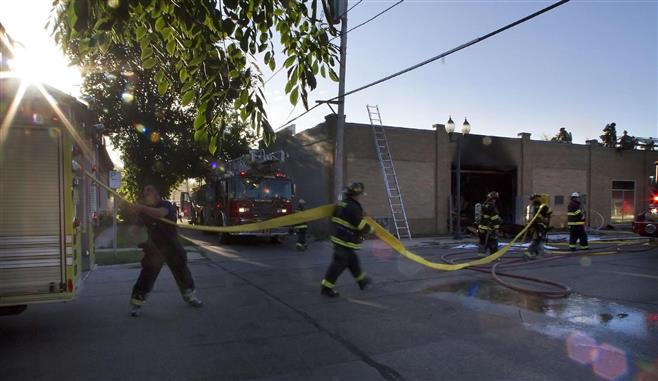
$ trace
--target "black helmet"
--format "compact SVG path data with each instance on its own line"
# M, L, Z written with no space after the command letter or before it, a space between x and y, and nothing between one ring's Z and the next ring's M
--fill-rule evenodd
M499 196L498 192L494 191L487 193L487 198L490 199L498 199L499 197Z
M353 182L346 186L343 191L347 196L350 196L363 194L365 195L363 183L359 182Z

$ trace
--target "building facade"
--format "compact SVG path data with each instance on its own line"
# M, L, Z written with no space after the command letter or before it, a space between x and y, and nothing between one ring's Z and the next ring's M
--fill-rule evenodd
M534 193L550 194L553 217L550 224L558 228L566 227L566 210L571 192L581 192L588 212L588 224L593 227L612 225L629 225L634 215L645 210L655 182L658 151L618 150L603 147L594 142L585 145L533 140L529 133L520 133L518 139L470 134L462 137L461 188L462 220L465 226L472 222L476 203L482 202L489 191L498 191L501 196L499 206L506 224L524 224L526 201ZM386 132L412 235L448 234L455 219L455 180L457 148L441 125L436 131L386 126ZM295 134L294 126L280 131L272 149L283 149L291 155L283 167L296 183L296 197L305 199L310 207L334 201L333 167L335 151L335 117L331 115L315 127ZM385 223L390 214L383 178L378 160L371 125L346 122L343 156L344 183L359 181L364 183L368 194L362 202L369 215ZM325 221L311 227L318 235L326 235L328 226Z

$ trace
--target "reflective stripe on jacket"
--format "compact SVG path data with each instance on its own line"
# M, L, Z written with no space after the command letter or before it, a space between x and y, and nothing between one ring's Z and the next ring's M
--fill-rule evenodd
M482 212L480 222L478 229L483 230L498 230L502 223L502 219L496 206L494 201L488 200L482 204Z
M572 226L583 225L585 224L585 216L584 212L581 208L581 203L573 200L568 204L568 211L567 215L568 219L568 226Z
M355 200L349 197L344 200L336 204L334 214L332 218L333 232L331 240L334 244L339 245L353 249L360 249L363 234L369 233L372 229L367 223L363 217L363 210L361 205Z

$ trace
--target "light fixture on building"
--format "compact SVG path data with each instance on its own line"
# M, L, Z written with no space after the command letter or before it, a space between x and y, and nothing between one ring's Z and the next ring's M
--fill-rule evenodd
M462 137L469 134L471 130L471 125L465 117L461 130L461 134L454 134L455 130L455 124L450 115L448 120L444 126L449 138L449 142L457 142L456 184L456 190L454 198L456 213L456 226L454 230L454 235L455 239L462 239L461 230L461 167L462 145Z
M449 116L449 119L445 126L445 129L448 134L452 134L454 132L455 128L455 124L451 118L451 116Z
M464 122L462 126L462 133L465 135L470 133L471 128L470 124L466 118L465 118ZM453 124L453 130L454 128L454 122Z

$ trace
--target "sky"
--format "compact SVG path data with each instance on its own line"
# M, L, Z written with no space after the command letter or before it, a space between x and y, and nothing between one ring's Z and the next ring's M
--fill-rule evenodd
M626 128L632 136L658 137L658 0L590 1L574 0L532 20L452 55L347 98L345 107L348 122L369 123L366 105L379 105L384 125L429 129L436 123L445 123L451 115L459 127L466 116L475 134L515 137L520 132L531 132L534 139L555 135L561 126L572 132L575 144L598 137L606 123L615 121L620 134ZM547 1L461 1L407 0L374 21L348 34L346 89L350 90L405 68L485 34L551 4ZM32 63L44 81L78 97L81 77L76 68L70 67L44 28L51 8L52 0L0 0L0 20L10 34L34 53ZM265 91L268 101L267 111L272 125L276 127L304 111L302 105L292 106L283 92L286 80L285 69L267 83ZM348 13L348 26L354 26L393 4L396 1L365 0ZM331 110L323 105L296 121L298 131L320 124ZM336 96L338 85L330 80L320 80L317 88L310 96L309 104ZM267 79L272 73L261 65ZM118 162L118 153L111 152L114 161ZM277 63L284 62L279 53Z

